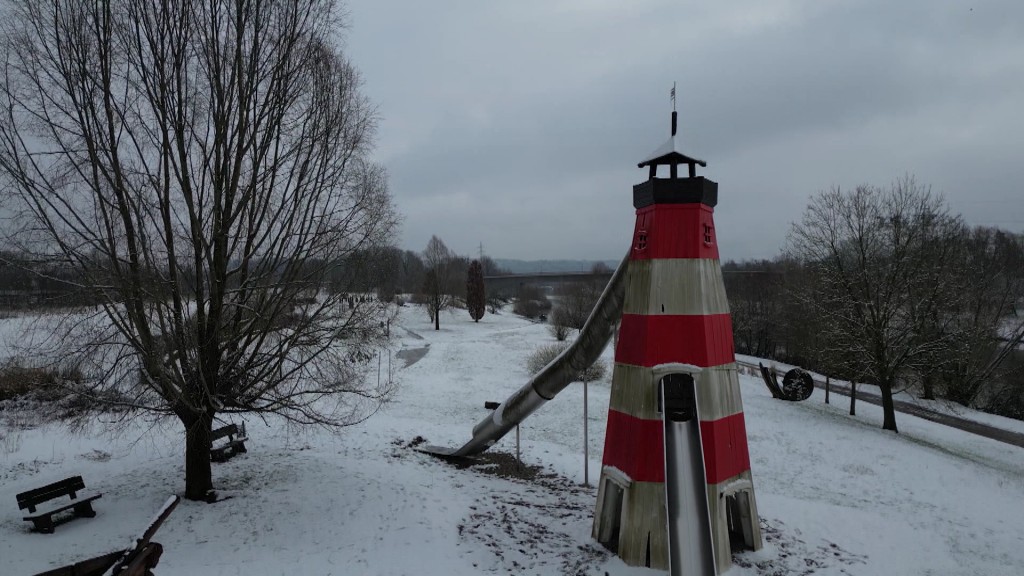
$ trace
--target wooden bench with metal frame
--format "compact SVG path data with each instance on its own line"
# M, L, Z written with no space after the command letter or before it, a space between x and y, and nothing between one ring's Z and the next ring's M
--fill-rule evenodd
M101 497L102 493L83 496L78 494L85 489L84 481L81 476L75 476L36 489L21 493L16 496L19 509L28 509L29 515L23 518L27 521L33 521L35 530L44 533L53 533L56 524L53 519L54 515L69 510L73 510L73 515L60 523L79 517L94 517L97 513L93 510L91 502ZM41 510L36 510L39 505L64 496L70 496L70 502L61 502Z
M230 424L211 431L211 447L210 454L212 462L225 462L238 453L243 453L247 452L244 442L248 440L244 423L240 427L235 424ZM228 439L226 443L220 446L214 447L213 443L225 437Z

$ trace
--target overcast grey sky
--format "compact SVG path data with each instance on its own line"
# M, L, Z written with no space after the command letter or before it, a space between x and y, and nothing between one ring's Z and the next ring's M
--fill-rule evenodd
M460 254L475 254L479 244L493 257L617 259L628 249L634 218L630 188L647 177L635 164L668 138L671 84L677 82L682 149L709 162L702 174L720 183L716 218L722 260L773 257L781 249L790 223L799 217L812 193L835 186L886 185L907 173L941 193L968 222L1024 231L1024 3L1020 0L737 0L729 2L649 0L349 0L348 53L364 74L366 94L378 105L381 120L376 157L388 167L392 191L404 219L399 246L421 251L434 233Z

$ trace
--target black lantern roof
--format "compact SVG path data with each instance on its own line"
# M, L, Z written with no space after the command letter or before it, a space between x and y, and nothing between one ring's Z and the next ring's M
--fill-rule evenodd
M706 162L686 155L679 151L676 139L677 113L672 111L672 132L670 138L643 161L638 164L639 169L649 165L651 172L651 178L655 177L657 167L661 165L667 165L671 167L671 178L677 178L677 165L682 164L687 164L689 168L689 174L691 178L696 176L696 164L706 168Z
M706 163L702 160L688 156L679 151L676 139L677 114L673 109L671 137L637 166L641 168L648 166L650 171L648 180L633 186L633 204L637 210L656 204L701 204L713 208L717 203L717 183L696 174L696 166L706 167ZM669 165L670 173L668 178L657 178L657 168L662 165ZM688 165L688 177L680 177L677 170L680 164Z

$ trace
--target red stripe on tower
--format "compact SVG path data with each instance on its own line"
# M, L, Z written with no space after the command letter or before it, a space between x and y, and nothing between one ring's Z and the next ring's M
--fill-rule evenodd
M634 249L631 259L637 260L675 258L695 258L720 259L715 234L712 208L703 204L671 204L669 205L653 205L637 210L637 218L634 233Z
M662 446L664 441L664 428L661 420L642 419L611 409L608 415L604 461L606 465L613 466L637 482L665 482L664 455L651 450L637 450L637 446ZM750 469L744 418L742 412L716 420L700 422L701 439L705 460L705 476L708 484L716 484L734 477Z
M648 367L674 362L704 367L718 366L735 361L733 335L730 314L700 315L650 315L624 314L621 321L618 345L615 358L619 363Z
M609 410L606 432L606 440L603 461L605 465L612 466L624 473L633 481L644 482L664 482L665 478L664 453L643 447L662 446L664 432L661 420L642 419L614 410Z
M716 420L700 422L701 438L705 462L705 476L708 484L716 484L737 476L750 469L750 464L743 412L739 413Z

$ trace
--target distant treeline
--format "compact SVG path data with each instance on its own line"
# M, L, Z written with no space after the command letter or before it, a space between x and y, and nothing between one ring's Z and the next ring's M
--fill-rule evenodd
M12 252L0 252L0 310L25 310L95 305L105 300L100 295L104 289L101 272L86 277L76 268L54 259L31 258ZM358 251L348 259L334 263L324 285L318 288L336 293L374 293L383 300L390 301L395 294L413 294L421 292L427 270L420 252L390 247ZM452 265L455 270L451 290L464 298L466 276L471 258L453 255ZM480 258L485 276L506 273L487 255ZM192 285L195 278L194 270L180 269L177 277L184 286ZM159 297L162 278L153 278L151 294ZM320 262L306 262L298 266L317 267ZM252 265L262 265L257 259Z
M797 365L843 379L876 385L882 373L893 390L910 390L926 398L940 398L1016 418L1024 418L1024 351L1020 350L1024 327L1020 307L1024 301L1024 239L1019 235L992 228L964 226L955 219L938 234L931 216L914 225L931 231L913 243L903 241L912 220L874 218L875 229L897 229L890 236L872 231L872 238L838 238L829 252L820 248L828 242L804 232L814 225L805 220L782 256L769 260L722 263L723 275L730 304L737 352ZM33 309L97 304L104 301L102 273L89 274L90 280L58 261L31 260L14 253L0 251L0 309ZM324 283L311 289L342 293L373 293L384 302L400 294L422 295L429 270L421 252L385 247L354 252L348 259L333 263ZM451 254L448 293L463 302L470 258ZM480 258L484 276L506 273L488 255ZM149 296L160 298L162 278L154 278ZM188 270L179 270L178 280L189 284L196 279ZM280 263L276 266L315 266L317 262ZM821 198L841 204L843 196ZM792 241L802 233L804 244Z

